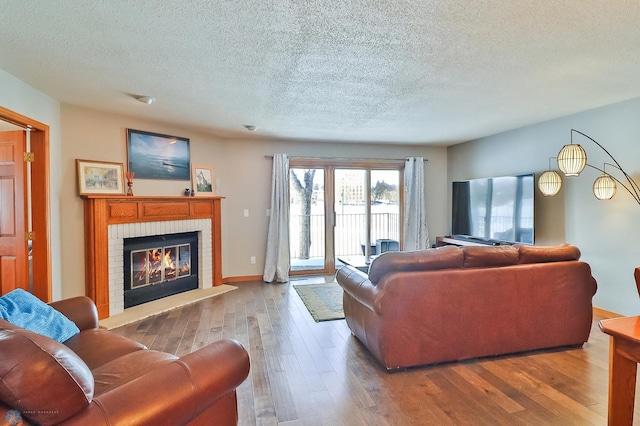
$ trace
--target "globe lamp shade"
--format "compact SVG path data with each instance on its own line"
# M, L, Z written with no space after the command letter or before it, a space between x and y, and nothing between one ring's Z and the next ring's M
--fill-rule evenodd
M540 177L538 181L538 186L540 190L544 196L555 196L560 190L562 185L562 181L560 175L556 171L550 170L544 172Z
M558 165L561 171L567 176L578 176L583 170L587 163L587 156L585 150L578 144L568 144L561 149L557 157Z
M595 197L600 200L608 200L612 198L616 193L617 188L615 180L607 173L603 173L594 181L593 188L593 192Z

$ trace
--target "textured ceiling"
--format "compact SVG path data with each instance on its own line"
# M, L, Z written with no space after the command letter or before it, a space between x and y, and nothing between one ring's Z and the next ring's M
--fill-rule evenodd
M184 125L216 135L340 141L453 144L588 109L640 96L640 4L634 1L575 0L571 1L510 0L506 1L429 0L196 0L186 1L132 0L84 1L0 0L3 19L0 28L0 68L61 102ZM131 95L149 95L158 99L150 107L135 100ZM248 124L258 126L250 135L242 126Z

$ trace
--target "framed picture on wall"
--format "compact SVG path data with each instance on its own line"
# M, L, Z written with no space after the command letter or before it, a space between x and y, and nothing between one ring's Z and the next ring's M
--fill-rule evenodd
M200 196L207 195L211 196L216 194L214 190L213 170L210 165L198 164L192 164L192 180L193 190L195 194Z
M135 173L136 179L190 180L190 164L189 139L131 129L127 129L127 140L128 170Z
M78 187L79 195L120 195L124 194L123 176L123 163L117 163L86 160L76 159L78 182Z

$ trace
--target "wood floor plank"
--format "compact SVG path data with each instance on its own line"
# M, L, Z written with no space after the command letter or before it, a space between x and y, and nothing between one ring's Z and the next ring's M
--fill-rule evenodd
M299 419L299 416L294 397L297 392L304 392L304 390L291 388L291 381L295 381L296 377L290 377L286 367L281 371L269 371L269 381L272 386L272 396L276 414L279 421L287 421ZM286 355L283 363L286 364L287 362L286 358L294 356L292 355Z
M397 419L408 424L420 424L419 419L423 419L424 424L448 425L454 423L448 415L434 400L431 396L442 393L442 389L438 387L436 383L428 377L428 374L414 375L407 371L394 373L391 378L386 377L389 373L383 373L379 376L381 392L372 396L379 410L389 414L389 418ZM380 404L377 401L395 398L400 392L404 398L396 398L394 407ZM394 409L395 413L389 410Z
M508 413L512 414L524 410L524 408L490 383L486 381L473 371L469 365L460 364L458 365L452 366L452 370L458 374L485 396L489 397L493 402Z
M565 356L566 353L560 352L556 354L543 355L537 358L541 366L546 367L547 372L555 376L554 380L557 384L556 389L585 406L595 405L599 402L589 395L589 389L595 386L602 386L607 384L602 382L594 375L590 374L590 370L583 368L586 363L578 363L575 358Z
M465 365L474 372L479 377L487 383L497 389L525 410L518 410L513 413L515 416L523 420L523 423L532 425L547 424L547 417L536 412L542 408L524 392L522 387L512 381L504 380L507 377L500 377L485 367L485 362L499 368L505 363L505 359L492 359L490 358L471 363Z
M317 323L311 318L292 285L319 282L319 278L297 278L294 282L282 284L266 284L260 281L238 283L238 289L113 330L155 349L182 355L224 337L239 340L248 350L251 362L250 377L237 389L239 424L243 426L264 425L482 425L606 425L609 339L597 327L598 316L594 316L590 339L582 348L542 351L406 369L389 374L352 334L344 320ZM636 402L636 424L640 425Z
M194 326L196 327L191 347L191 352L192 352L205 346L209 343L209 330L208 325L211 321L213 310L210 304L202 304L202 308L200 316L197 319L193 317Z
M354 405L361 408L365 408L375 406L375 402L371 398L360 379L354 375L351 369L344 365L344 358L340 355L335 355L335 351L331 351L327 350L326 352L330 360L335 367L333 371L320 373L326 386L333 396L337 404L344 399L348 399L347 405ZM331 379L330 383L326 383L329 378Z
M575 410L563 404L563 401L558 400L545 394L531 396L535 400L542 406L556 415L557 419L555 420L558 424L577 425L602 425L606 424L606 419L600 418L593 413L586 413L578 407L573 407L577 409Z
M511 377L508 381L518 387L531 398L547 409L557 414L559 421L568 416L578 421L588 424L606 422L606 417L602 417L599 413L593 410L592 406L586 407L553 387L558 386L558 382L553 375L541 369L538 361L534 355L526 358L518 357L504 360L504 364ZM486 362L484 367L500 374L496 364ZM600 397L599 403L606 405L606 390ZM559 406L564 408L558 411Z
M494 417L481 405L477 402L458 392L458 389L452 381L456 379L452 372L445 369L440 369L428 374L429 378L443 391L429 396L437 406L446 413L456 425L469 425L478 424L482 425L497 424L501 424L501 419Z
M320 373L326 388L333 401L334 409L332 412L325 410L329 418L347 420L353 424L366 424L364 419L354 399L355 392L350 392L351 388L344 385L344 376L332 371Z
M304 413L304 416L315 420L320 425L323 419L328 418L327 414L335 411L334 403L321 377L317 376L321 384L316 383L315 380L310 380L302 369L298 361L298 356L295 354L284 356L284 367L289 382L289 386L293 394L305 394L307 398L296 398L292 400L296 407L297 413Z

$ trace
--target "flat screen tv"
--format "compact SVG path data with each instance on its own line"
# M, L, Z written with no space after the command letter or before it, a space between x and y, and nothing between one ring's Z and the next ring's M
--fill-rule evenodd
M487 178L453 182L452 193L452 233L454 238L476 240L488 243L517 243L534 244L534 174Z

